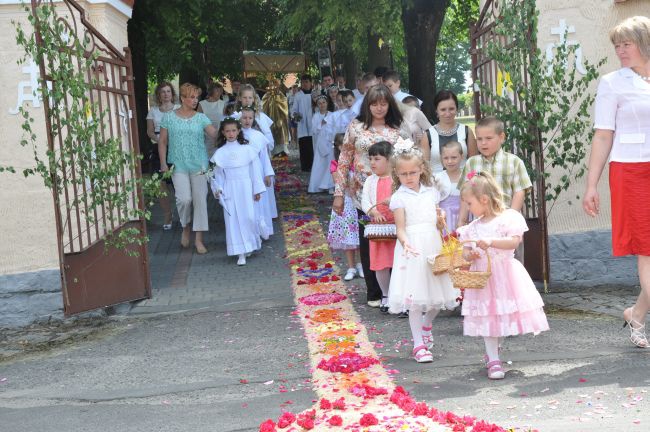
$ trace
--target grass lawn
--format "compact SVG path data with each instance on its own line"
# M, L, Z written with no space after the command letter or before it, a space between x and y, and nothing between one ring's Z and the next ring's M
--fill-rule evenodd
M456 120L460 123L469 126L474 132L475 126L475 121L476 123L474 116L467 116L463 117L457 117Z

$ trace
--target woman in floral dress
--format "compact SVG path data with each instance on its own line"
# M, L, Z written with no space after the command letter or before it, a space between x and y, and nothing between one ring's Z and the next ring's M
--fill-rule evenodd
M366 178L372 174L368 152L371 145L377 142L384 141L394 144L399 137L407 138L411 136L397 104L389 89L383 85L377 85L370 88L364 98L359 117L351 122L347 129L338 163L338 167L335 179L335 187L333 209L337 214L342 214L344 206L344 195L348 194L352 199L357 211L358 220L365 216L361 208L361 192ZM359 225L360 249L362 268L366 283L368 305L372 307L380 307L382 294L374 272L369 269L369 242L364 236L363 225Z

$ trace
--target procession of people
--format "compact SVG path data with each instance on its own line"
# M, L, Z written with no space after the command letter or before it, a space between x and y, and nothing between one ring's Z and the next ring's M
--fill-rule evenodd
M285 155L292 149L298 152L300 170L306 174L307 193L333 195L328 240L332 249L345 251L344 281L362 277L366 285L368 306L408 319L413 342L413 358L418 362L432 362L432 322L440 310L458 308L461 297L465 334L484 338L488 376L492 379L504 378L500 354L504 337L527 333L537 334L549 329L540 296L521 262L521 243L528 228L521 212L532 183L523 160L502 148L508 133L505 123L496 116L481 118L473 129L458 122L458 96L444 88L433 96L436 120L432 125L419 108L421 100L401 90L399 73L379 67L374 73L359 74L356 90L345 88L345 79L325 74L320 82L308 74L299 75L298 84L287 89L278 80L272 81L262 99L252 85L233 81L233 96L225 95L222 83L212 83L204 100L199 101L202 90L189 82L180 86L180 105L176 105L172 84L160 83L155 92L158 105L151 109L149 135L154 144L161 174L170 171L182 230L181 246L189 248L191 231L195 232L196 253L207 253L202 234L208 230L207 216L208 176L213 195L223 207L228 255L235 256L240 266L274 233L273 220L278 217L271 157ZM633 345L648 348L644 319L650 308L650 235L643 222L650 197L643 181L650 172L650 18L633 17L614 27L610 37L623 68L601 78L596 100L595 131L583 204L588 215L597 215L600 204L596 186L609 157L614 256L637 255L642 290L635 305L623 311ZM491 275L484 290L470 290L462 296L446 274L431 275L430 259L442 251L442 233L454 233L463 243L462 255L472 271L485 271L488 255L492 258ZM389 241L378 243L369 231L377 225L390 232ZM170 206L163 198L164 229L172 228Z

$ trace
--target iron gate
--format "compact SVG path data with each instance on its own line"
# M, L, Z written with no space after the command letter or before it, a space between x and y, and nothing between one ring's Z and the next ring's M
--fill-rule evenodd
M526 204L522 210L527 222L529 230L524 237L525 254L524 259L526 268L533 279L546 282L549 280L548 238L545 195L544 169L544 165L541 135L536 127L530 134L535 141L532 146L533 152L512 142L512 146L510 150L524 160L529 161L531 166L538 173L531 192L527 197ZM481 105L487 105L494 106L493 94L479 91L478 83L495 91L503 81L497 62L490 58L486 51L487 43L496 43L507 49L509 41L505 38L496 34L495 28L499 19L499 3L505 3L498 0L486 0L476 23L470 25L470 29L472 69L472 78L474 83L474 103L475 117L477 121L481 118ZM532 111L515 91L512 95L514 103L522 113ZM526 67L522 74L526 86L529 76Z
M95 185L78 179L87 179L86 165L70 163L52 177L60 268L65 316L97 308L150 297L151 291L146 244L119 249L106 245L107 234L118 235L127 228L136 228L146 236L145 218L134 220L108 203L97 208L87 207L87 198ZM86 67L81 59L68 57L78 65L89 85L87 103L97 107L102 114L98 118L101 143L110 138L118 139L122 150L136 159L132 169L125 168L111 179L116 191L128 193L129 207L144 209L144 201L141 188L132 189L127 186L128 179L141 178L140 162L134 155L139 153L131 56L127 47L122 54L98 31L87 21L86 12L76 1L31 0L32 15L37 16L37 9L45 4L57 8L57 22L62 23L65 33L64 41L83 41L86 59L94 58L91 67ZM43 99L49 151L62 154L68 132L68 95L63 100L64 109L53 110L47 97ZM58 83L52 79L51 70L57 59L43 58L38 61L43 82L56 91ZM43 45L43 38L36 24L36 44ZM61 50L60 56L68 55L66 51Z

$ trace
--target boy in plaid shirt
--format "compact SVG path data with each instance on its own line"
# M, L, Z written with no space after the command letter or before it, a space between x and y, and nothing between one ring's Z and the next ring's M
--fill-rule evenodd
M511 208L521 212L526 192L532 185L523 161L515 155L506 151L501 148L505 140L504 122L495 117L490 116L482 119L476 124L476 140L480 154L469 158L466 163L457 187L461 188L466 179L467 173L474 171L479 172L489 172L501 187L504 193L504 202ZM467 225L468 210L465 204L461 203L458 226Z

